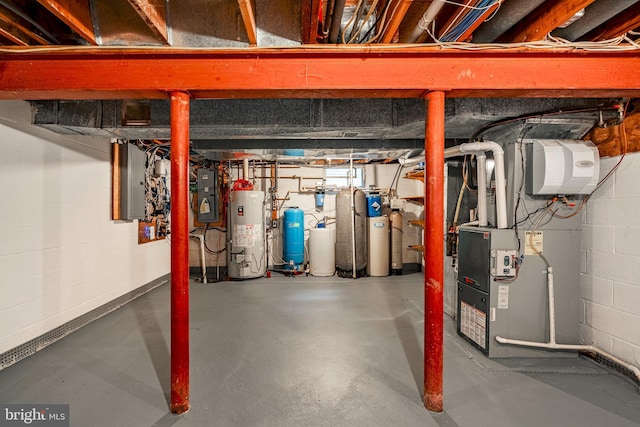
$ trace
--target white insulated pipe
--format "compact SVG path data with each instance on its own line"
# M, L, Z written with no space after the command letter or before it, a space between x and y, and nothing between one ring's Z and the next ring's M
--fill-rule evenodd
M407 41L409 43L413 43L421 36L423 32L429 29L429 27L439 12L445 4L445 0L433 0L430 5L418 22L410 37Z
M477 195L478 225L485 228L488 224L487 208L486 201L487 203L486 170L486 153L476 153L477 167L477 177L478 193Z
M498 143L490 141L483 142L465 143L445 149L444 156L446 158L469 154L483 154L490 150L493 154L495 165L496 197L497 221L497 229L507 229L507 221L506 190L506 183L504 167L504 151ZM481 171L478 167L478 174L486 174L486 170ZM486 215L486 203L485 206L485 211L484 215ZM478 212L479 217L482 214Z
M595 346L591 345L559 344L556 341L555 306L553 271L551 267L547 267L547 274L548 296L549 320L549 342L545 343L504 338L499 336L495 337L496 341L503 344L553 350L579 351L592 352L598 354L625 368L634 374L639 381L640 379L640 368L623 361Z

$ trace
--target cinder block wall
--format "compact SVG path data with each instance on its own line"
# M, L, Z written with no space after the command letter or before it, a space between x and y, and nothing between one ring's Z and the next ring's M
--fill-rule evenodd
M587 344L593 344L630 363L640 366L640 280L640 153L627 154L618 170L592 198L588 204L583 217L583 231L580 294L582 309L580 329L582 341ZM601 161L601 177L605 175L618 161L618 157Z
M106 139L66 137L30 125L31 109L26 101L2 101L0 107L0 352L5 352L170 272L170 247L167 240L141 245L137 244L137 222L115 222L110 219L111 205L110 143Z

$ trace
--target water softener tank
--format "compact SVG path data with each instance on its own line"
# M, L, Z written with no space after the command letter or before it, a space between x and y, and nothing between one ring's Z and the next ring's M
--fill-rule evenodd
M402 256L403 248L402 244L403 240L403 215L395 208L389 216L390 224L391 243L390 260L391 275L402 275L403 269L403 263Z
M266 270L265 232L263 225L265 221L265 193L261 191L234 190L230 192L228 210L228 228L229 238L227 252L228 274L230 278L239 279L257 278L263 276Z
M304 212L297 207L285 209L283 223L283 258L286 264L285 267L287 269L298 270L300 266L304 263Z
M366 271L367 255L367 244L366 221L367 204L364 192L360 190L354 190L353 197L354 210L352 212L352 195L350 189L343 189L338 194L336 198L336 263L338 275L342 277L353 277L353 240L355 237L355 261L356 277L363 277Z
M368 255L367 272L369 276L380 277L389 276L389 257L390 251L389 218L386 216L368 217Z
M336 230L331 228L318 227L310 230L309 241L309 260L310 264L309 271L312 276L332 276L335 272L336 267L335 260L335 242Z

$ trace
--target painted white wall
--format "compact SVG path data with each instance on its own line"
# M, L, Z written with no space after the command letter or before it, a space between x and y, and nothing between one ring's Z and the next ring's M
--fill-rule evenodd
M631 153L626 156L618 170L590 200L583 218L583 235L582 239L580 295L582 310L580 325L581 340L586 344L593 344L629 363L640 366L640 285L640 196L640 153ZM607 173L620 158L601 159L601 177Z
M31 113L30 104L20 101L1 101L0 109L0 353L15 347L122 295L170 272L170 246L167 240L141 245L137 244L137 222L111 221L111 188L110 143L105 139L64 136L30 125Z

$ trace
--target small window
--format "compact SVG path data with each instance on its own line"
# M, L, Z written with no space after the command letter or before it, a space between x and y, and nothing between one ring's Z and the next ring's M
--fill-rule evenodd
M336 168L326 169L326 179L325 181L327 186L335 186L336 188L345 187L351 187L350 176L351 170L348 166L344 168ZM353 182L353 187L360 188L364 187L364 168L360 167L354 167L353 170L354 177Z

